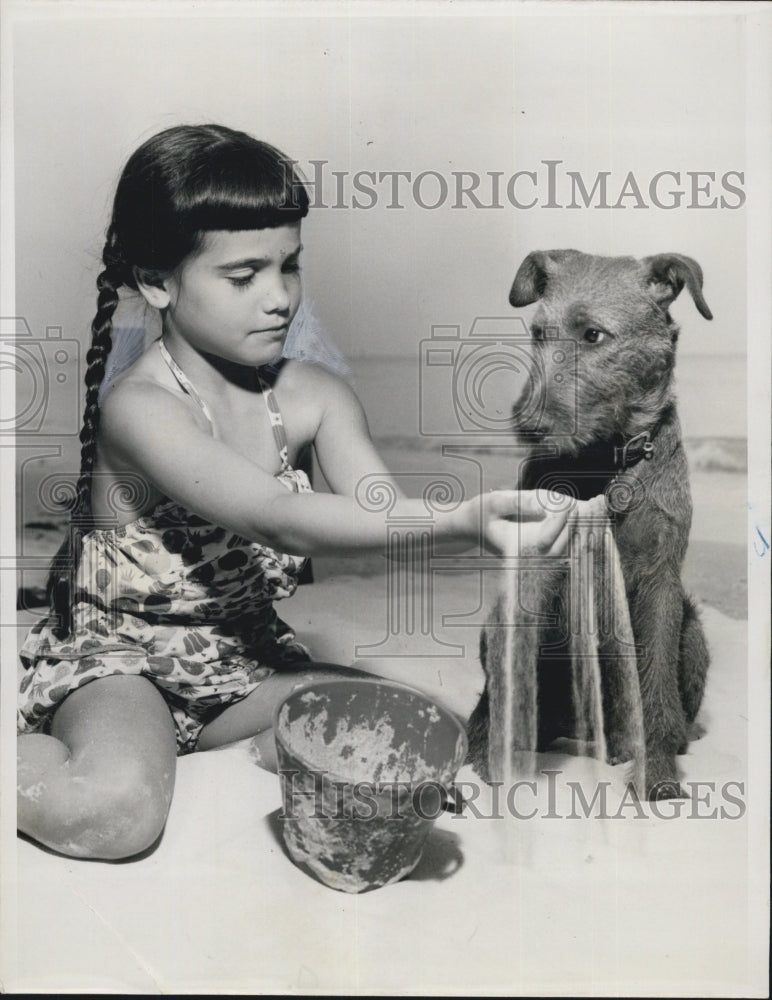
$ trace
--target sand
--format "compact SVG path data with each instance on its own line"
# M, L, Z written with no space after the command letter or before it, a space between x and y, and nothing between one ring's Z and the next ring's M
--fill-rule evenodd
M467 767L459 774L473 807L460 817L445 815L436 823L420 866L406 881L354 898L322 886L293 865L284 852L276 816L281 804L278 778L254 765L247 741L219 751L181 758L172 810L161 843L143 859L121 864L80 862L57 856L21 839L18 852L18 968L5 985L14 990L107 990L133 992L388 992L620 994L746 995L754 965L748 966L748 821L742 784L747 778L747 707L744 681L745 623L705 607L704 619L714 658L701 720L708 731L680 761L686 781L715 782L673 819L652 817L650 806L621 808L625 771L572 755L570 748L539 757L538 774L538 795L519 788L514 805L523 816L538 810L533 819L495 820L489 792ZM381 580L342 578L303 588L293 600L293 620L331 659L346 660L362 641L377 641L384 594ZM459 658L411 655L406 641L403 655L373 662L379 673L420 684L462 715L471 709L483 681L470 644ZM571 800L571 782L578 782L590 802L597 779L609 782L605 815L586 818ZM469 581L449 581L445 604L460 606L470 599ZM466 635L476 627L437 629L440 640ZM505 855L501 831L505 825L514 837L515 857Z
M766 979L765 928L750 921L749 898L764 889L753 876L748 771L747 633L740 503L745 477L733 475L731 495L721 494L714 474L703 473L720 510L711 519L707 502L699 502L685 577L699 598L713 659L700 721L706 732L679 761L691 798L679 807L665 803L659 812L625 799L625 770L579 756L568 740L537 759L536 786L516 786L510 805L523 818L507 818L468 766L458 775L470 804L461 817L443 813L429 836L423 859L407 880L355 897L322 886L288 860L281 837L279 780L256 765L249 741L180 759L174 799L163 838L146 856L124 863L83 862L60 857L23 838L18 841L18 881L3 888L17 899L17 964L4 972L6 991L385 993L725 996L764 995ZM484 682L476 654L479 629L498 580L495 573L437 572L427 634L390 634L383 564L359 576L318 560L315 582L282 604L282 613L321 659L344 663L363 658L372 671L419 686L463 718L472 710Z

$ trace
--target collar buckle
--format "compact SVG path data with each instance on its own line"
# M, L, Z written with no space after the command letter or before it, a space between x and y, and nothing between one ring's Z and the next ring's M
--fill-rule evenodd
M639 447L642 454L639 456L648 461L652 459L654 454L654 446L650 439L651 436L649 431L644 431L630 439L622 447L614 446L614 462L619 471L623 471L630 463L634 456L630 456L630 452L636 452Z

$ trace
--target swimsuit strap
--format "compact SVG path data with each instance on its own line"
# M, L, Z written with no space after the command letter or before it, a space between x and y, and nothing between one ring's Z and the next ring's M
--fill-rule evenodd
M258 371L257 376L264 400L281 462L281 473L291 469L288 456L288 444L281 414L271 387Z
M281 473L291 469L288 457L288 443L280 411L271 387L260 374L256 371L258 381L268 414L270 423L281 462ZM183 390L190 395L199 406L211 425L214 426L214 421L207 405L185 374L169 353L161 338L158 343L162 357Z
M167 365L183 390L192 397L199 406L212 426L214 426L214 422L210 411L205 402L179 366L176 363L168 351L162 339L158 341L161 354Z

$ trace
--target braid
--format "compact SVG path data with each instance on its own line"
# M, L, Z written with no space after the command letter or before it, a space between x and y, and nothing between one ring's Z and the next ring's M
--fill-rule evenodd
M117 290L121 282L115 278L115 271L108 266L97 277L98 296L97 311L92 324L92 344L86 356L87 369L85 376L86 395L83 422L80 434L81 448L81 464L74 513L84 516L90 514L91 500L92 472L96 456L97 435L99 423L99 390L104 376L106 363L112 346L112 318L119 301Z
M97 277L97 309L91 328L92 336L91 345L86 356L87 368L85 376L86 395L83 421L80 433L81 449L81 464L67 537L54 558L48 582L48 595L62 635L72 628L72 599L75 577L82 553L83 535L91 516L91 497L93 472L96 456L100 412L99 407L99 391L105 372L105 367L112 345L112 319L119 302L118 290L124 282L125 267L117 248L114 230L111 225L103 252L104 268Z
M82 553L84 534L93 529L92 490L100 417L99 395L112 345L112 324L121 286L139 292L134 268L148 275L169 276L200 247L206 231L238 231L280 227L302 220L309 210L308 193L285 153L244 133L213 125L181 125L168 128L147 140L130 156L123 169L115 193L111 220L102 254L103 267L97 279L98 299L85 375L85 408L80 436L81 450L80 468L67 538L52 562L48 585L54 628L61 638L72 630L72 605L80 599L73 588Z

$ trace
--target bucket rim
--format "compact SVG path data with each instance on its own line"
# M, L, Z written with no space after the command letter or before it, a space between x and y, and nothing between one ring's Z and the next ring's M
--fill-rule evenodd
M281 738L278 725L280 712L288 701L307 692L321 688L325 689L343 684L351 685L352 683L368 686L380 686L418 696L437 709L452 722L461 738L463 751L459 767L462 765L468 751L468 742L465 728L455 713L426 693L405 683L382 678L357 676L352 678L340 677L308 682L296 688L283 698L274 709L272 720L274 740L278 743ZM313 770L313 764L305 755L287 747L286 741L283 741L285 749L295 757L299 763L309 770ZM347 780L344 776L332 771L324 772L324 778Z

